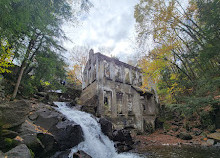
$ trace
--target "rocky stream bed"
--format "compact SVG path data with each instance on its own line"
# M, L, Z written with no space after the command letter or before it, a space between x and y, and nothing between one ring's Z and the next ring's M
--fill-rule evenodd
M0 137L0 158L6 157L11 158L66 158L70 155L75 158L83 157L84 158L89 158L92 157L80 149L71 154L71 149L72 149L82 143L86 138L83 129L80 125L63 114L58 110L56 110L57 106L54 104L45 104L34 99L32 100L18 100L11 102L0 104L0 118L1 122ZM214 133L207 135L207 137L202 137L201 135L195 136L184 135L184 131L182 134L173 132L165 132L162 130L158 130L152 134L148 135L137 135L125 129L118 130L114 130L111 122L104 118L96 119L100 125L101 132L114 142L112 149L117 151L114 156L123 158L127 157L131 158L138 157L163 157L167 158L171 157L176 158L183 157L201 157L208 158L212 157L215 158L219 157L220 150L219 143L219 137L220 131L218 130ZM116 153L128 152L139 153L139 155L121 155ZM101 142L107 139L103 136L98 136Z
M81 126L75 122L71 120L67 119L67 117L57 110L54 109L58 108L54 104L50 105L35 101L35 100L30 101L20 100L16 101L0 104L0 116L2 123L1 127L0 144L0 157L7 156L7 158L28 158L33 157L45 158L49 157L54 158L61 158L68 157L71 148L79 144L85 140L83 132ZM125 130L112 130L112 124L107 120L102 117L99 121L101 128L104 134L108 136L111 140L115 142L115 146L118 152L123 152L131 150L133 147L134 142L129 132ZM77 151L73 157L91 157L82 151Z

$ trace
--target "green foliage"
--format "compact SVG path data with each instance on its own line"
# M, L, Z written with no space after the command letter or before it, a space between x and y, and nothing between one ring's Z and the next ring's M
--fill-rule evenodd
M16 147L18 143L17 142L17 141L10 138L6 138L4 139L5 149L4 147L3 151L7 151L15 147L15 145Z
M6 144L6 146L10 146L12 144L13 140L10 138L5 138L4 140Z
M55 53L56 52L41 52L36 56L36 60L38 63L39 64L35 66L33 70L36 77L35 80L49 81L50 80L53 78L54 79L58 79L58 80L62 79L66 77L65 75L66 69L65 71L66 64L60 55Z
M2 129L3 124L1 119L0 122L0 140L2 136L2 131L3 127Z
M164 121L163 128L166 132L167 131L171 129L171 127L169 123L165 122Z
M177 111L186 118L195 113L200 114L201 110L208 106L213 110L215 105L219 105L219 100L214 97L219 95L220 83L220 70L219 66L220 62L220 36L219 32L220 20L220 0L207 1L193 0L188 0L189 4L187 7L182 6L180 1L175 1L171 0L165 1L160 0L156 1L146 1L140 0L135 9L135 16L137 24L138 22L137 30L139 34L138 39L139 46L144 46L147 37L154 39L154 48L141 59L139 63L145 74L144 77L145 82L144 85L146 88L149 84L150 79L156 84L161 103L167 104L171 111ZM206 123L205 128L211 123Z
M213 112L202 111L200 114L200 119L202 127L203 128L207 128L208 129L209 127L212 131L213 128L213 123L214 125L213 119L214 115L213 114L212 116ZM210 128L211 126L212 128Z
M27 83L21 80L17 80L17 85L14 91L12 99L16 96L18 87L22 81L23 83L23 88L27 90L27 93L33 93L37 86L38 88L40 79L44 82L48 82L52 83L61 78L56 76L64 76L65 72L64 67L63 69L64 64L60 64L63 60L61 54L66 51L61 45L61 40L67 38L61 28L62 25L65 20L72 20L73 16L73 12L69 1L65 0L2 0L0 3L0 39L6 41L11 44L10 48L12 48L15 52L13 58L16 62L21 64L20 74L20 78L24 77ZM35 77L36 85L28 76L30 72L35 73ZM7 50L6 56L9 54L8 49L3 48L1 43L1 50ZM3 65L6 69L9 64L4 64ZM4 57L3 61L6 62L6 57ZM21 93L26 93L26 91L21 91ZM7 72L7 69L3 70ZM3 62L1 61L0 66ZM31 85L35 87L30 88L32 86ZM0 59L2 58L0 55Z
M65 91L65 87L59 83L61 80L65 79L66 75L65 74L66 70L65 69L66 65L64 61L60 56L55 53L51 52L41 52L36 56L36 60L38 64L31 64L30 66L31 68L29 73L33 73L33 75L27 75L23 78L22 85L22 94L26 96L30 96L39 91L55 90L60 89L64 91ZM29 71L25 72L28 73L28 72Z
M193 97L183 97L182 100L184 100L185 104L184 103L180 104L168 104L167 107L168 108L172 111L176 111L183 115L184 116L188 117L192 115L194 113L200 113L200 110L203 108L207 107L208 105L210 106L210 110L214 110L213 105L217 104L220 102L214 99L210 96L202 97L197 97L191 96Z
M36 80L34 80L28 76L26 77L22 80L22 95L27 96L31 96L37 92L37 83L34 81Z
M0 74L4 73L8 73L12 72L7 68L12 67L13 67L12 61L12 57L13 55L12 51L8 42L0 39Z
M31 158L34 158L35 156L34 152L30 149L29 150L31 154Z

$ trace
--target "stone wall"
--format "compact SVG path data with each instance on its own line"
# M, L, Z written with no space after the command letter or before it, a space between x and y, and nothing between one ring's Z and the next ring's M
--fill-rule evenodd
M114 124L115 128L121 128L128 127L137 129L141 131L145 131L145 126L148 126L148 124L152 124L153 129L156 116L158 112L157 108L154 94L150 92L145 92L145 94L141 88L139 88L142 84L142 75L141 70L136 67L129 65L118 60L117 59L108 57L99 53L95 53L95 55L91 49L89 56L89 59L87 63L84 71L83 80L83 90L82 94L80 98L80 102L82 105L86 105L95 109L95 116L103 116L109 118Z
M131 85L140 86L142 85L142 75L141 70L136 67L130 65L120 61L117 59L108 57L100 53L96 53L94 54L93 50L90 50L89 60L88 61L84 70L83 75L83 84L82 88L84 89L85 88L89 85L96 80L102 81L103 78L117 82L123 83Z

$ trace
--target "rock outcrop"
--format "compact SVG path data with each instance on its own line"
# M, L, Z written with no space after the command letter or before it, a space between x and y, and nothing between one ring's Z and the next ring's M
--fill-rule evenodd
M83 135L82 129L79 125L72 121L67 120L65 116L50 106L46 104L33 102L29 103L28 101L21 100L2 104L0 104L0 120L2 124L0 131L0 141L4 146L0 145L0 149L7 154L11 156L15 155L16 158L24 158L29 157L29 149L35 153L35 157L38 158L50 157L55 153L59 151L65 151L77 145L84 140ZM17 153L17 152L21 150L21 153ZM28 152L25 152L27 148ZM7 145L3 144L7 143ZM14 146L19 145L16 147Z
M0 104L0 118L2 125L3 123L3 128L12 128L21 125L25 120L30 111L30 106L28 102L24 100L19 100L17 101L13 101L6 103Z
M29 149L28 148L25 144L20 144L22 145L17 146L6 153L5 152L5 157L12 158L31 158L31 154Z
M220 132L214 132L216 133L212 133L206 136L209 137L207 138L213 139L220 142Z
M31 116L35 116L31 118L33 123L29 122L29 126L28 127L27 122L22 125L20 130L22 139L24 137L30 136L28 134L28 133L32 135L34 138L30 138L30 140L33 139L38 139L43 148L42 150L40 146L41 145L34 146L33 149L32 148L32 146L28 146L34 151L40 149L37 153L41 153L42 154L36 156L42 157L42 155L51 155L55 153L57 151L63 151L73 147L77 145L84 140L83 135L82 129L79 125L72 121L67 120L64 115L57 111L52 108L48 105L42 104L36 110L32 112ZM35 131L33 130L33 126L35 126ZM32 143L35 143L31 145L37 144L38 143L34 142Z
M134 142L132 138L129 130L122 129L120 130L114 130L113 133L113 139L112 139L115 143L116 144L115 147L116 147L118 152L120 153L121 152L126 152L134 148L133 147Z
M60 150L64 150L68 149L77 145L84 140L83 136L83 132L81 126L72 121L66 120L57 123L56 126L52 127L49 131L50 132L53 134L59 145Z
M112 140L115 142L115 146L118 152L126 152L134 148L133 147L134 142L132 138L129 130L123 129L117 130L113 130L113 126L111 122L105 118L101 118L99 121L99 124L100 122L102 132Z
M100 118L99 123L100 123L102 132L111 139L113 139L113 130L112 123L108 120L105 118Z

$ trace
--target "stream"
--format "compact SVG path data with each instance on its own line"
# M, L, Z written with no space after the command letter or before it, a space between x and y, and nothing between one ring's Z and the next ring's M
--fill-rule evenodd
M70 153L69 158L72 158L73 153L77 152L78 150L82 150L93 158L139 158L142 156L132 153L122 153L118 154L115 149L113 141L112 141L106 136L101 132L101 128L100 125L94 117L90 114L67 107L65 102L56 102L54 103L58 106L57 110L64 114L67 118L68 119L75 122L81 126L84 134L85 141L81 142L78 146L72 148Z
M81 126L84 134L85 141L80 143L78 146L72 148L68 158L73 158L72 155L79 150L82 150L93 158L140 158L144 157L151 158L220 158L220 148L218 147L185 146L152 146L143 151L138 152L142 154L128 153L122 153L118 154L114 146L114 142L112 141L106 136L101 132L101 128L95 117L90 114L71 108L67 107L65 102L54 102L58 106L57 110L64 114L68 119L75 122Z

